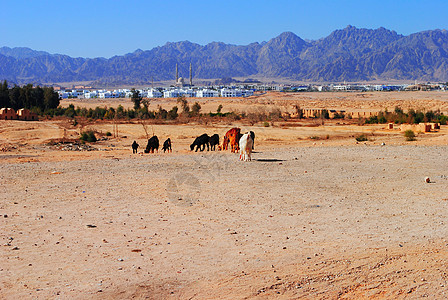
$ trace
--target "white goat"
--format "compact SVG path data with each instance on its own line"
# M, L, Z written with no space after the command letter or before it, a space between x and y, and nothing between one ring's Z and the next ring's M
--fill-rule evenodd
M240 155L239 159L245 161L251 161L251 156L253 144L253 140L250 135L250 133L245 133L240 139L239 141Z

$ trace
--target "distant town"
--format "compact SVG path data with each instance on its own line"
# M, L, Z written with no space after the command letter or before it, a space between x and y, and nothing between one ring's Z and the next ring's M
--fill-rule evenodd
M190 85L185 85L181 80L180 83L170 87L152 87L136 89L141 97L146 98L176 98L181 96L188 97L206 98L221 97L247 97L252 96L256 92L276 91L283 92L326 92L349 91L356 92L379 91L424 91L437 90L446 91L448 88L446 84L416 84L384 85L378 84L374 85L358 84L339 84L317 85L253 84L221 85L202 87L197 87ZM102 89L94 89L91 87L79 85L69 89L57 87L55 89L58 93L61 99L76 98L84 99L101 98L128 98L132 97L132 89L116 89L112 90Z

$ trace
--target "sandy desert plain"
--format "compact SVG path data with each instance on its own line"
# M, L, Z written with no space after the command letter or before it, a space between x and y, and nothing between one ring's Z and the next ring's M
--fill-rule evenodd
M91 144L98 151L63 151L47 144L49 140L64 137L78 137L80 128L65 120L49 120L37 122L0 121L0 198L0 299L272 299L363 299L367 298L410 299L420 298L443 299L448 298L448 125L435 132L418 134L417 141L407 143L399 129L387 130L384 125L366 125L346 124L345 120L331 121L310 120L305 123L275 122L268 127L243 121L206 123L193 122L185 125L157 124L150 127L161 141L170 136L174 153L132 154L130 146L134 139L143 147L147 144L143 127L139 122L119 124L119 136ZM448 115L448 92L378 92L374 93L334 93L268 94L247 99L198 99L204 112L215 111L220 103L225 111L269 110L276 106L285 112L297 103L303 108L319 108L367 111L391 110L395 107L440 110ZM252 162L240 162L237 155L229 152L190 152L188 147L195 137L203 133L222 135L233 126L256 132L255 149ZM131 100L63 100L63 107L71 103L81 107L132 105ZM95 122L83 127L102 132L113 131L111 122ZM160 99L151 103L150 110L160 105L169 108L176 104L175 100ZM354 135L366 133L370 141L356 143Z

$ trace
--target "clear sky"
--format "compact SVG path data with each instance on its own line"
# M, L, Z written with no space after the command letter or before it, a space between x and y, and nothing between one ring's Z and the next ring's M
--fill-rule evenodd
M448 0L378 0L374 1L366 0L238 0L204 1L192 0L188 1L174 0L39 0L4 0L0 8L0 47L27 47L52 53L65 54L74 57L110 57L132 52L137 49L148 50L166 43L186 40L203 45L213 41L244 45L254 42L266 41L286 31L290 31L305 39L315 40L326 36L336 29L344 29L348 24L356 27L375 29L383 26L400 34L407 35L420 31L436 29L448 29Z

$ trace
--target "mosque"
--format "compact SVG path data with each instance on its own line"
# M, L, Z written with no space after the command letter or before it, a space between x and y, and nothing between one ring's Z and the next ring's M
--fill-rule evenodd
M183 77L179 77L178 69L178 65L176 62L176 77L175 86L180 87L191 87L193 86L192 79L192 66L190 62L190 66L189 71L190 72L189 77L189 84L187 84L186 85L185 80Z

